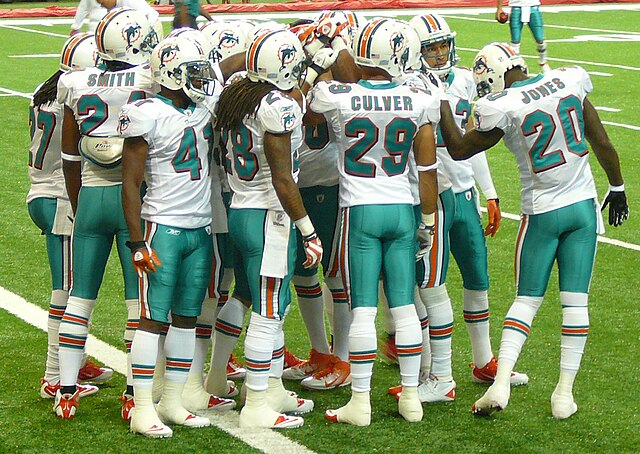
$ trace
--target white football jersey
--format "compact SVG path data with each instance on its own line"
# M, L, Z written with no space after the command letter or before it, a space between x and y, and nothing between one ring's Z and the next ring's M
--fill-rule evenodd
M291 154L293 178L297 182L298 168L297 152L303 141L302 124L303 112L297 101L278 91L274 90L263 97L255 115L250 115L245 118L241 128L231 131L226 131L227 169L231 171L228 179L232 195L231 208L255 208L262 209L283 210L271 181L271 171L268 165L263 144L264 133L269 132L275 134L291 132Z
M159 91L158 85L152 81L150 65L139 65L126 70L112 72L94 67L79 71L71 71L64 74L60 77L58 85L58 102L67 106L72 110L79 125L81 134L96 137L117 137L118 118L121 107L128 103L152 96ZM109 170L98 166L88 160L83 161L82 182L83 186L100 186L121 184L121 165Z
M320 82L313 88L310 108L315 112L324 114L333 129L341 155L338 160L340 176L340 207L377 204L415 204L409 174L408 158L412 151L413 140L420 127L428 123L436 125L440 118L439 104L440 98L423 89L384 81L361 81L356 84L343 84L332 82Z
M164 225L190 229L208 226L211 222L211 189L209 153L213 143L213 129L211 123L211 118L221 90L217 90L213 96L207 98L204 102L193 105L186 109L175 108L171 101L159 95L155 98L138 101L123 107L119 117L119 134L124 137L141 137L150 145L145 166L145 178L148 188L143 200L141 215L143 219Z
M540 6L541 4L540 0L510 0L509 2L509 6L512 7L523 7Z
M337 159L338 159L338 146L333 132L326 122L315 125L306 125L303 127L304 133L304 140L299 152L299 168L298 187L303 188L315 186L333 186L338 185L339 179Z
M514 83L509 89L485 96L476 102L474 113L474 126L480 131L489 131L497 127L505 132L504 143L516 157L522 185L522 212L526 214L540 214L597 196L594 182L590 167L587 143L584 136L583 101L592 88L590 78L584 69L574 66L551 71L523 81Z
M29 110L29 117L31 140L29 151L29 176L31 185L27 197L27 203L36 198L43 197L61 199L68 199L62 167L61 152L61 141L63 114L63 106L54 101L34 108L32 101Z

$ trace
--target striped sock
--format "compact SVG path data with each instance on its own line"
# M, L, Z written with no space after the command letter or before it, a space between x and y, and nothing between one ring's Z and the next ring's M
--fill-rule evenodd
M165 379L171 381L184 383L191 367L195 346L195 328L189 329L176 327L172 324L169 328L166 338L164 347L165 351L166 359Z
M95 304L95 300L81 298L70 296L63 316L59 328L59 354L60 380L61 386L76 386L79 371L84 363L84 349L88 332L89 319Z
M139 316L140 308L138 299L127 299L125 302L127 310L127 320L124 333L124 340L127 357L127 369L126 380L127 386L133 386L133 380L131 368L131 347L135 332L139 324Z
M470 290L465 288L463 291L463 312L465 324L470 338L474 364L480 368L486 365L493 357L490 339L489 308L488 294L486 290Z
M520 52L520 43L515 43L511 42L509 45L514 51L517 54L521 53Z
M588 297L587 293L560 292L560 301L562 305L562 316L561 354L560 361L561 371L575 376L579 370L586 343L589 330Z
M48 342L46 365L44 379L51 383L57 383L60 379L59 356L59 327L67 305L67 301L69 296L68 291L64 290L53 290L51 294L48 319L47 324Z
M408 305L390 309L395 325L395 335L399 366L403 386L413 387L418 386L418 378L420 370L420 364L422 348L422 332L417 314L414 305Z
M541 297L517 296L507 314L504 322L498 360L499 365L504 362L509 362L512 366L516 363L523 345L527 339L529 335L533 319L543 300Z
M374 360L376 356L377 344L375 325L376 308L364 307L352 309L352 320L349 333L349 360L351 365L352 391L357 392L369 392L371 388L371 380Z
M150 395L153 384L154 371L158 354L158 347L160 335L138 329L135 333L131 349L131 358L133 378L134 395L136 396L136 409L142 411L145 409L153 409L153 400L145 398ZM144 397L139 401L137 396Z
M453 328L453 313L450 301L445 284L431 288L419 288L420 297L426 307L429 320L429 332L431 347L431 373L442 381L448 381L452 380L452 366L451 361L452 353L451 340Z
M311 347L320 353L326 354L330 354L330 350L326 334L324 319L324 301L322 297L322 290L319 283L317 273L312 276L294 276L293 280L298 299L299 309L309 336Z
M191 373L195 374L199 374L201 383L205 358L207 358L211 344L211 338L217 310L217 298L205 298L201 311L201 314L197 317L195 334L196 338Z
M417 290L414 293L414 305L416 309L416 312L420 322L422 342L422 348L420 366L420 374L419 378L422 382L427 379L430 373L431 367L431 349L429 331L429 320L426 308L421 299Z
M547 47L545 42L544 41L541 43L537 43L537 49L539 60L540 65L546 64L547 60Z
M268 383L270 367L275 345L282 331L282 321L266 318L257 313L252 312L247 330L245 341L246 379L246 386L253 391L264 391L268 389Z
M281 379L283 371L284 365L285 337L283 331L279 332L275 341L274 348L272 355L270 371L268 376L271 378Z
M324 280L330 290L333 304L332 325L332 335L333 333L332 344L333 354L338 357L343 361L348 361L349 355L349 330L351 322L351 313L345 290L344 290L341 277L329 277Z

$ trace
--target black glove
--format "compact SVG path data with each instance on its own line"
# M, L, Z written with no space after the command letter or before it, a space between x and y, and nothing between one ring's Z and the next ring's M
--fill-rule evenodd
M602 205L602 211L609 205L609 220L608 218L609 225L618 226L628 219L629 211L625 193L624 191L613 191L609 190Z

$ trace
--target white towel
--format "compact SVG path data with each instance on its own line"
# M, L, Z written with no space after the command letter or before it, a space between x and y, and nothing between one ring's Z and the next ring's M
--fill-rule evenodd
M521 22L524 24L528 24L530 21L531 11L531 7L529 6L522 6L521 9Z
M260 272L261 276L277 278L283 279L288 273L288 250L289 236L291 232L291 221L288 215L283 211L267 210L267 215L264 234L264 244L263 255Z
M68 200L58 198L57 201L56 212L52 230L53 235L71 236L73 229L73 213L71 205Z

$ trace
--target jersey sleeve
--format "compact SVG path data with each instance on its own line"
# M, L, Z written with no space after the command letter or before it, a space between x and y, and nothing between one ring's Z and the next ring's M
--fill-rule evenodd
M423 109L418 120L418 128L425 124L429 123L435 126L440 122L440 106L444 93L439 90L433 90L429 89L423 96L420 97L420 105Z
M576 83L580 94L583 100L587 95L593 91L593 87L592 82L589 75L582 67L575 66L567 67L562 69L570 74L570 79Z
M507 114L503 111L496 108L497 107L484 97L475 103L473 110L473 120L475 129L481 132L486 132L498 128L506 132L509 126L509 122Z
M118 132L121 137L145 137L153 128L157 117L154 113L152 107L153 102L149 100L144 100L124 105L120 111L118 123Z
M265 131L275 134L278 134L290 132L301 124L303 115L299 105L294 99L287 97L276 91L272 91L262 98L257 114L257 117Z
M314 112L321 114L327 113L336 110L336 105L331 99L335 99L335 95L332 95L329 89L329 87L336 82L321 81L313 87L309 94L309 108Z
M70 101L71 95L71 88L70 84L71 80L71 73L66 73L61 75L58 81L57 90L57 102L62 105L68 105Z

